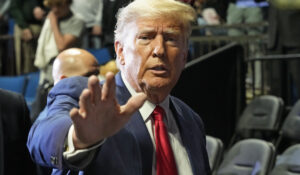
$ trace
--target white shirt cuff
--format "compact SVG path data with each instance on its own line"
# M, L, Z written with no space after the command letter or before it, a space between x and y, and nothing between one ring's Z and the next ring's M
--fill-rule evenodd
M74 125L71 125L70 129L69 129L66 145L67 150L64 152L63 153L64 160L73 167L79 169L81 169L87 166L92 160L97 149L98 148L104 143L106 139L103 140L99 143L88 148L75 150L75 149L72 136L74 129Z

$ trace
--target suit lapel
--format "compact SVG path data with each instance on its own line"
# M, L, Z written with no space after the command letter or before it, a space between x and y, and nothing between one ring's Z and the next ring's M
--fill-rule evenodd
M192 133L197 133L200 131L194 131L195 127L193 122L188 120L187 121L185 116L184 118L184 112L181 110L179 108L172 100L172 98L170 98L170 107L177 124L183 144L186 149L192 168L193 174L199 174L198 165L199 162L203 161L199 155L201 149L199 146L199 138L195 138L195 134Z
M152 141L146 126L142 117L139 112L140 111L136 111L133 115L130 120L126 125L125 128L129 130L135 137L139 145L140 150L136 150L141 152L140 153L142 162L142 174L145 175L151 175L152 171L153 146ZM122 105L126 103L127 101L131 96L124 83L121 78L120 73L118 73L115 78L116 78L117 90L117 94L118 102Z

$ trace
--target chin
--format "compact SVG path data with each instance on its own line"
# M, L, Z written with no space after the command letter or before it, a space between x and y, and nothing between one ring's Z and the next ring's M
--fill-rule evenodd
M144 79L143 79L140 84L142 88L143 89L147 91L165 91L173 87L173 83L170 78L158 77L149 77Z
M162 94L168 93L171 86L170 87L170 83L150 83L145 86L145 87L148 92L155 93L164 93Z

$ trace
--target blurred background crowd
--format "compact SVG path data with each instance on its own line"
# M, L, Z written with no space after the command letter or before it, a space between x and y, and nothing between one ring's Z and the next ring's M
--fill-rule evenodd
M182 0L195 8L197 15L190 43L190 50L189 61L202 56L229 43L236 42L243 44L247 69L246 74L246 88L253 91L247 91L247 97L252 98L255 94L270 93L283 97L290 106L299 98L300 88L298 66L300 66L294 54L299 53L300 42L299 7L299 1L281 0ZM82 0L0 0L0 76L7 76L20 75L38 71L40 76L39 84L52 83L51 74L51 65L56 55L67 48L76 47L86 49L98 56L101 66L114 58L114 28L116 21L115 15L119 9L131 0L92 0L87 3ZM293 54L294 56L288 61L262 61L262 57L275 54L280 55ZM278 59L285 60L282 56Z

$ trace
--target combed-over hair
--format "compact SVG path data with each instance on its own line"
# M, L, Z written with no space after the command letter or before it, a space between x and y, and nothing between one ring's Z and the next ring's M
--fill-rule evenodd
M184 34L186 39L188 38L191 33L191 23L194 22L196 15L195 10L189 5L182 2L177 1L173 0L136 0L131 3L125 7L119 9L117 16L117 22L115 30L115 40L123 43L124 36L128 33L123 31L127 24L141 18L147 18L152 19L164 17L177 20L179 24L181 24L184 30Z

